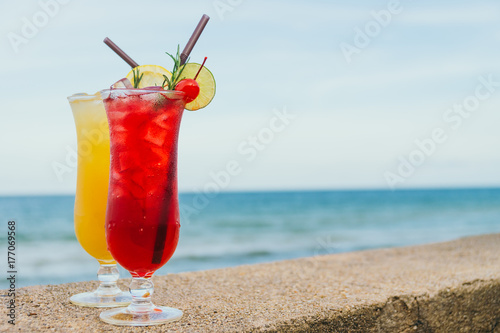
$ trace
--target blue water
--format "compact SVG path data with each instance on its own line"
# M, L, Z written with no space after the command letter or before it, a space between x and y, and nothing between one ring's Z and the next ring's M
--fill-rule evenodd
M465 236L500 232L500 189L454 189L450 190L353 191L223 193L205 201L198 194L180 194L180 201L183 213L181 217L181 234L178 247L172 259L155 274L159 275L177 272L201 270L324 254L384 247L391 247L450 240ZM73 196L36 196L32 197L0 197L0 265L3 275L7 275L6 245L7 220L15 220L17 224L17 255L18 286L42 284L54 284L95 279L98 264L78 245L73 228ZM0 287L5 289L7 280L1 278ZM122 277L129 277L128 273L121 269Z

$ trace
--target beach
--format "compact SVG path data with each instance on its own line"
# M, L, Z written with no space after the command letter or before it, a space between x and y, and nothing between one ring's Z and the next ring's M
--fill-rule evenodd
M154 327L140 328L124 328L106 324L97 319L101 309L77 307L69 303L68 296L97 287L95 282L25 287L17 290L16 326L9 325L5 320L0 323L0 330L8 332L67 332L71 331L104 332L377 332L497 332L500 314L500 233L426 245L326 255L278 262L196 272L173 274L153 277L155 288L154 303L180 308L185 313L180 321ZM1 307L0 316L6 318L6 307ZM124 288L128 282L127 278L119 283Z

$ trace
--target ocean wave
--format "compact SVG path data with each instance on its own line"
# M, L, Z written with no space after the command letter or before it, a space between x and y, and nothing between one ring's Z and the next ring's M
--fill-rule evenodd
M182 218L181 235L177 249L170 261L159 270L157 274L208 269L357 250L408 245L449 240L465 236L486 233L500 232L500 189L464 190L360 191L235 193L221 193L204 209L186 219ZM98 263L79 246L74 234L73 219L73 196L52 197L0 197L0 214L2 219L16 219L17 225L19 286L44 283L61 283L95 279ZM196 194L181 194L181 202L188 205ZM0 233L0 244L4 244L6 236ZM4 288L7 283L0 280L0 288ZM121 270L122 276L129 276L127 272Z

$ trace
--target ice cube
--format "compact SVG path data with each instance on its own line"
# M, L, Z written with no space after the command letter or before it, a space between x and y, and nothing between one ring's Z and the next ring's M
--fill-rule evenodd
M115 101L115 104L117 99L121 99L129 97L128 96L128 93L127 95L126 90L122 90L118 89L119 90L111 90L109 93L109 97L110 99ZM116 106L115 108L117 108Z
M142 188L143 186L144 188L144 182L145 177L144 172L141 168L141 170L133 170L129 173L128 178L138 186Z
M161 113L153 119L151 121L160 127L165 128L163 129L171 130L172 126L170 125L169 120L170 117L168 113Z
M116 187L118 186L123 190L119 193L121 194L125 191L135 198L141 199L146 197L146 192L144 189L144 171L140 168L130 168L123 171L111 170L111 179L110 183Z
M110 127L111 132L127 132L127 130L126 126L132 124L135 120L136 119L132 119L134 115L129 112L123 111L122 109L114 110L114 109L108 111L108 115L109 119Z
M110 194L112 199L116 199L121 198L128 196L130 196L130 194L127 190L123 188L119 185L117 184L113 184L112 188L110 190Z
M111 179L113 182L117 182L119 183L122 179L123 177L121 173L113 168L112 167L111 174Z
M150 105L151 105L152 109L156 111L164 107L168 101L167 99L162 93L158 92L154 92L150 93L145 93L141 95L141 100L145 101ZM164 91L161 87L157 90L161 90Z
M129 80L130 79L124 78L121 79L113 84L111 87L114 88L121 88L132 89L133 87L133 86Z
M150 149L151 149L151 157L152 166L162 168L166 166L168 162L168 155L165 149L157 147L152 146Z
M121 136L124 136L127 131L127 130L122 124L118 123L119 124L115 124L112 129L115 133Z
M162 147L165 143L168 133L163 127L159 126L155 123L150 123L148 127L147 125L145 136L144 134L144 140L148 142L157 146Z
M124 182L124 185L127 190L131 193L134 198L139 199L144 199L146 196L146 192L144 188L131 179L128 179L128 181ZM129 176L133 176L136 172L131 172L133 173ZM142 173L141 171L138 173Z
M127 149L128 145L127 146L128 137L128 133L125 131L111 131L110 134L111 146L113 151L122 151ZM116 156L118 156L118 153L116 153Z
M140 160L133 154L129 152L120 152L118 155L119 171L122 172L126 170L138 167L140 163Z
M140 98L141 100L151 102L155 102L159 95L161 95L156 92L142 92Z

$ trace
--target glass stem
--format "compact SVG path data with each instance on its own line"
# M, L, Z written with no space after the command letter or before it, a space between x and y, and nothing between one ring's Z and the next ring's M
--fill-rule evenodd
M102 297L110 296L110 297L118 295L122 292L117 285L117 281L119 277L119 272L116 264L101 264L97 273L98 280L100 281L100 285L96 291L96 294Z
M151 297L154 291L154 287L151 278L133 277L129 288L132 298L132 302L127 308L128 311L132 313L142 313L149 312L153 311L155 307L151 301Z

